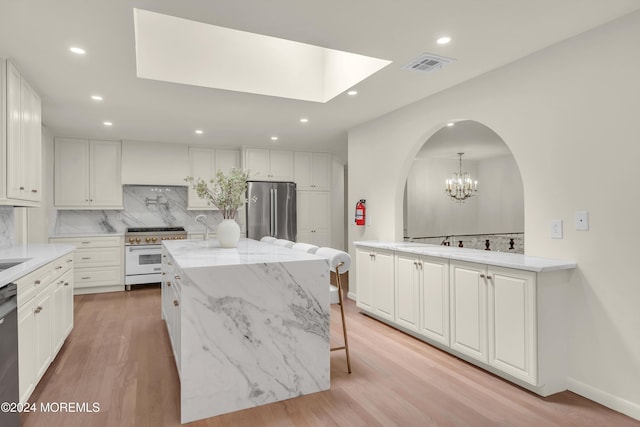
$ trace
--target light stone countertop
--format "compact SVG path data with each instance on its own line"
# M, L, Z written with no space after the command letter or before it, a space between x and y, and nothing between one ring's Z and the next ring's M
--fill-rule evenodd
M163 244L171 254L182 269L211 267L250 264L259 264L304 261L324 259L318 256L246 238L241 238L236 248L221 248L217 239L201 240L175 240L163 241Z
M485 264L489 265L535 272L543 272L561 270L574 269L578 266L575 261L560 260L503 252L489 251L429 244L409 242L363 241L355 241L354 246L376 249L383 249L398 252L429 256Z
M96 232L92 233L73 233L51 234L48 238L81 238L102 237L112 237L114 236L119 237L124 236L124 233L112 232Z
M14 281L30 273L40 267L52 261L73 251L76 246L64 244L29 244L25 245L17 245L0 248L0 263L11 262L25 260L25 262L0 272L0 287L6 284Z

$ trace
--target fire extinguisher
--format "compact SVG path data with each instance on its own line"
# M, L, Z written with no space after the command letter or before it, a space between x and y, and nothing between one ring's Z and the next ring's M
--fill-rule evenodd
M355 210L355 224L358 226L364 226L365 224L366 207L365 205L366 201L367 200L361 199L356 203Z

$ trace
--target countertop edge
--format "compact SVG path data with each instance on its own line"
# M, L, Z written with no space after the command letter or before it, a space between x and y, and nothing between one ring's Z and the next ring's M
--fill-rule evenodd
M0 248L0 258L9 260L12 259L18 259L31 258L19 265L0 272L0 287L13 282L58 258L74 251L77 247L67 244L42 244L15 245L10 247Z
M507 268L529 271L537 273L576 269L578 264L574 261L562 260L501 252L478 251L474 249L447 247L422 243L402 242L367 241L353 241L355 247L362 247L386 250L403 253L430 256L446 259L477 263Z

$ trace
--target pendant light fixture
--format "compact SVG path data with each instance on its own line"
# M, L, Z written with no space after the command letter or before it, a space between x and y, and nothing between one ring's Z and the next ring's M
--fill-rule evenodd
M445 185L445 192L452 198L461 203L468 198L476 194L477 192L478 181L472 179L468 172L462 172L462 157L464 153L457 153L459 157L459 171L453 173L452 178L446 180Z

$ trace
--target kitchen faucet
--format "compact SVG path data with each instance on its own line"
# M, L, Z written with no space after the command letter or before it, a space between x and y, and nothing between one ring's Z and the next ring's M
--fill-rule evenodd
M204 227L204 231L203 238L204 240L208 240L208 219L207 215L203 214L199 214L201 215L196 216L194 220L196 222L200 222ZM204 222L200 221L204 218Z

